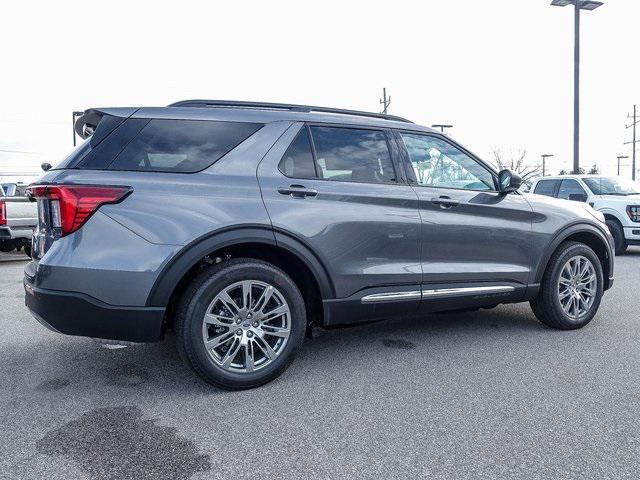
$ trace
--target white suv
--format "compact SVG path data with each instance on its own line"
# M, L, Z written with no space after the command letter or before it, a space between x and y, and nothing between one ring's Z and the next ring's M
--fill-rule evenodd
M615 248L616 254L624 253L629 245L640 245L640 184L616 177L607 177L588 175L564 175L566 176L548 177L540 178L534 181L530 191L534 193L562 199L589 203L593 208L604 214L607 225L615 241Z

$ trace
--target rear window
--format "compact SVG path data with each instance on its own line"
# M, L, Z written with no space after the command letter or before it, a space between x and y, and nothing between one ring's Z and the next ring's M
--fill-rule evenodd
M326 180L377 183L383 183L396 181L395 174L384 132L375 130L335 127L322 127L312 126L311 131L316 150L318 168L321 178Z
M297 178L316 178L316 173L311 146L307 129L303 128L289 147L279 164L279 168L282 173L288 177Z
M228 122L193 120L152 119L116 157L114 161L107 168L111 170L124 170L190 173L203 170L219 159L261 128L263 124L237 122Z
M559 183L559 180L540 180L536 185L534 191L535 194L538 194L553 197L555 194L556 188Z

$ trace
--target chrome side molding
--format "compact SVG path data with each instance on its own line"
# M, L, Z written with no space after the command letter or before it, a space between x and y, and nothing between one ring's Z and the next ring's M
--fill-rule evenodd
M403 292L389 292L373 294L362 297L361 303L374 303L381 302L398 301L417 300L421 299L422 295L421 291L407 291Z
M428 297L432 298L437 297L443 297L467 295L478 295L496 293L507 293L515 290L515 287L506 285L501 285L499 286L467 287L440 289L428 289L422 290L422 298Z
M372 294L362 297L361 303L365 304L370 303L398 301L419 300L425 298L440 298L471 295L477 295L501 293L507 293L515 290L515 286L505 285L497 285L495 286L485 286L467 287L434 289L424 289L420 291L387 292Z

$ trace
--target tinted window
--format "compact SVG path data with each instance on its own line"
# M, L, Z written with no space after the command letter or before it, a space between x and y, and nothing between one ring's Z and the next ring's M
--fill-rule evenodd
M552 197L556 194L555 193L556 188L560 180L542 180L537 183L533 193Z
M209 166L262 127L262 124L189 120L175 120L155 119L150 121L116 158L108 168L116 170L159 171L170 172L197 172Z
M279 167L280 171L286 176L296 178L316 178L316 173L311 146L307 129L303 128L289 147L280 162Z
M570 195L586 195L585 191L576 180L570 179L563 179L558 194L558 198L565 199L569 199Z
M495 190L493 174L477 161L453 145L439 138L418 134L401 133L408 152L413 169L419 185L436 187L475 190Z
M375 130L356 129L335 127L311 127L312 134L317 156L316 160L321 178L336 181L347 181L377 183L396 181L394 170L384 132Z

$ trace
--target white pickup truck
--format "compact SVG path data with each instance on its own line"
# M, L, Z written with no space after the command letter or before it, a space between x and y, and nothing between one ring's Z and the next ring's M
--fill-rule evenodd
M604 214L607 225L615 241L615 248L616 254L624 253L629 245L640 245L640 184L616 177L608 177L588 175L564 175L566 176L546 177L538 178L532 184L530 192L568 200L586 202L594 208Z
M2 183L0 186L0 252L9 252L15 249L23 248L26 254L30 256L31 250L31 241L32 233L37 223L37 204L28 200L24 195L21 184Z

